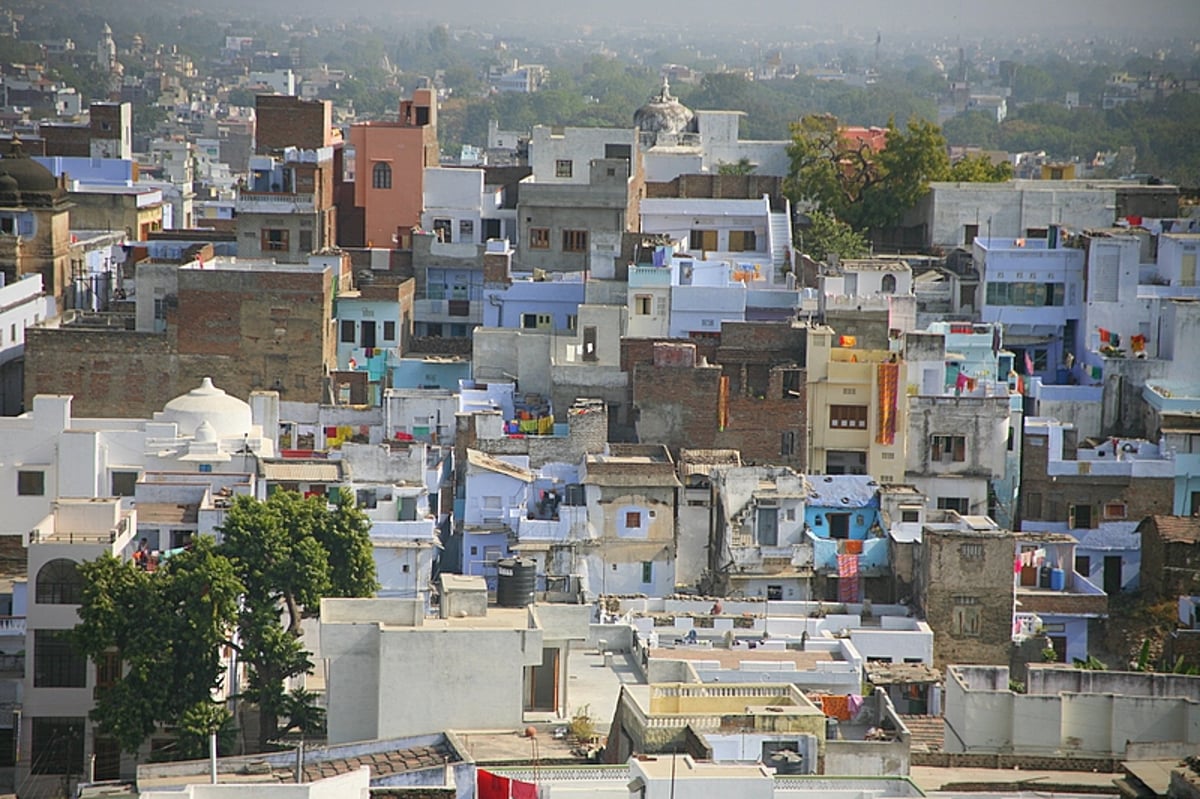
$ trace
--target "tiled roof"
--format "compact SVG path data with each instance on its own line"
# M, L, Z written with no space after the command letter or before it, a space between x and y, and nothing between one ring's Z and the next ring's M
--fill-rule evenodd
M385 776L430 768L457 761L459 757L443 742L432 745L365 754L352 757L306 763L304 770L306 782L354 771L365 765L370 768L373 781Z
M261 476L268 481L297 482L340 482L342 478L341 466L340 462L330 461L261 461Z
M1167 542L1186 543L1200 543L1200 517L1173 516L1157 515L1149 519L1157 531L1160 539Z

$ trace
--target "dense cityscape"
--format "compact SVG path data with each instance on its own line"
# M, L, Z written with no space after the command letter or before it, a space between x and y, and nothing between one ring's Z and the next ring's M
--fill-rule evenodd
M1111 2L974 6L944 0L829 8L810 2L573 5L521 0L505 8L458 0L427 10L359 0L344 5L15 0L0 12L0 797L622 799L1098 796L1200 798L1200 212L1200 15L1187 0L1154 0L1135 12Z

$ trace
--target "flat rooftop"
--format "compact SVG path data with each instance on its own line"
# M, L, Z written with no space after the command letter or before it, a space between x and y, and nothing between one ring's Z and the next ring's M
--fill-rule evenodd
M722 669L731 670L739 670L741 662L789 662L794 664L797 671L814 671L818 662L842 661L839 654L834 652L789 650L783 651L773 651L759 648L750 649L744 645L733 649L681 648L659 648L650 650L651 659L719 662Z

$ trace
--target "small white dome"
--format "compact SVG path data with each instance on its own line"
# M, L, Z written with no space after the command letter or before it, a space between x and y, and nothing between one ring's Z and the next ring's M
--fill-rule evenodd
M163 421L176 423L180 432L195 431L198 440L215 440L220 438L241 437L250 433L252 425L252 416L249 404L230 395L213 385L211 378L206 377L199 387L168 402L159 418ZM198 429L206 425L208 429L203 431Z
M210 443L218 441L217 432L207 420L204 421L196 428L194 437L196 442Z

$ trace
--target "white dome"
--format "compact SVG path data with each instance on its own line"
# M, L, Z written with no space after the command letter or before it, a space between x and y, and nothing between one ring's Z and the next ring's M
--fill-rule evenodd
M197 442L202 442L209 443L218 441L216 432L212 425L205 419L196 429L194 437Z
M199 387L168 402L159 418L163 421L176 423L180 432L195 431L197 439L212 440L219 438L242 437L250 432L252 425L252 416L250 406L213 385L211 378L206 377ZM205 425L209 426L207 430L198 429Z

